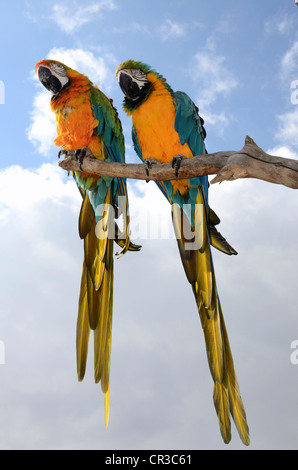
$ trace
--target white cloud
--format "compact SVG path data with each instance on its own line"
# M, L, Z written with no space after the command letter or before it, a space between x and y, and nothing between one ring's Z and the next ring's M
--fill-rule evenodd
M54 4L52 10L52 18L61 29L68 34L73 33L79 30L83 25L92 21L100 15L104 11L111 11L117 9L115 2L112 0L102 0L95 2L91 3L85 6L79 5L73 2L62 2Z
M93 83L104 90L111 90L111 81L114 80L114 74L106 63L111 59L95 55L93 52L79 48L74 49L60 48L55 47L50 50L46 58L57 60L61 62L83 74L88 76Z
M76 315L77 294L82 258L82 245L77 233L77 222L80 194L70 178L65 181L65 172L51 165L46 164L34 171L14 166L0 172L0 224L2 236L1 254L3 266L0 275L1 286L0 315L0 336L5 345L5 365L1 366L1 382L5 376L5 392L2 396L1 411L3 417L3 406L7 407L7 414L4 418L7 440L1 443L0 447L14 447L13 441L18 441L26 427L25 423L32 420L32 428L38 435L37 441L31 441L29 436L17 444L20 448L34 446L33 442L42 441L44 436L43 425L40 428L38 415L42 390L50 385L53 377L53 366L67 362L74 355L74 339L71 322ZM56 380L63 384L64 366L57 368ZM12 407L12 397L18 401L17 409ZM44 396L46 407L51 405L49 400ZM18 430L16 425L17 415L20 420ZM73 306L71 300L71 291L74 295ZM52 381L53 399L55 385Z
M293 79L298 77L296 77L295 73L296 75L298 71L298 41L295 41L283 57L281 64L281 74L283 78L287 78L293 75Z
M159 29L159 32L163 40L167 40L170 39L183 37L186 33L186 27L184 24L173 21L170 19L166 19Z
M269 149L268 151L267 149L267 153L271 155L278 156L285 158L292 159L297 159L298 157L298 153L296 152L295 152L287 146L285 145L280 145Z
M267 20L264 25L264 30L266 35L270 35L275 33L276 32L280 33L278 34L284 35L288 34L292 32L292 28L295 24L295 15L290 16L286 14L280 15L282 14L278 14Z
M31 124L27 130L27 137L37 149L39 153L45 156L49 155L50 151L54 146L53 141L57 135L54 115L50 108L50 100L51 94L47 91L42 91L37 93L33 101L33 108L30 114L31 116Z
M282 144L290 147L293 146L298 148L298 106L296 105L292 111L277 116L279 123L279 128L276 137Z
M212 398L212 381L208 368L203 336L192 293L180 261L176 240L142 239L142 252L128 253L115 263L114 314L111 380L111 411L108 431L104 426L104 408L100 387L92 382L92 346L83 384L77 384L75 360L75 327L83 247L76 230L80 196L71 178L65 181L65 174L54 165L45 164L35 171L14 167L0 171L0 225L2 236L0 255L4 268L0 273L0 340L4 343L6 364L0 366L2 383L1 408L1 425L5 432L0 448L39 449L100 449L130 448L139 449L178 448L225 448L220 436ZM290 190L261 182L244 180L210 187L211 205L222 219L220 230L240 253L237 257L228 257L214 252L217 281L242 395L245 404L252 436L252 448L269 448L278 441L280 446L295 446L296 434L282 428L267 428L274 408L278 407L288 427L292 417L297 422L294 390L297 377L296 368L290 365L290 344L295 338L295 256L297 221L292 215L298 211L297 199ZM170 222L170 206L153 183L129 183L129 192L133 213L144 210L149 212L153 218L166 217ZM233 427L232 449L243 448ZM275 387L277 374L280 379L279 387Z
M13 166L0 171L0 202L1 206L12 211L22 212L30 210L33 205L42 201L50 199L59 205L67 201L67 205L74 210L73 204L70 204L70 201L74 200L76 209L81 198L77 190L74 181L70 178L64 181L65 172L56 165L48 164L43 164L40 168L33 170L25 169L19 166ZM15 190L16 186L18 189L17 193Z
M275 135L275 139L278 143L276 149L284 152L279 155L289 158L297 158L298 142L298 111L296 83L298 68L298 41L294 41L288 49L281 60L280 67L280 76L283 86L286 84L288 88L288 94L289 98L286 112L276 115L277 123L277 129Z
M238 86L238 83L226 64L226 58L222 55L216 54L213 50L202 51L197 53L194 58L194 65L192 70L193 78L201 82L202 88L200 102L201 106L207 109L217 100L218 96L227 96L232 90Z
M199 108L202 109L202 113L200 113L204 118L204 122L209 125L218 126L218 131L223 135L225 127L229 124L229 120L226 114L222 112L223 113L214 113L207 108L208 107L202 108L204 107L201 108L201 103Z
M193 65L190 72L192 77L195 82L199 83L200 87L200 93L196 99L199 104L201 114L204 118L206 124L211 125L216 125L222 133L232 117L220 111L219 113L214 110L217 100L222 97L226 98L239 84L226 63L226 57L217 53L215 49L215 44L211 36L204 51L200 51L194 56Z

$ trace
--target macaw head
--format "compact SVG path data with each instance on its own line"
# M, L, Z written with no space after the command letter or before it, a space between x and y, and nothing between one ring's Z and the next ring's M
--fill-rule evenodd
M119 65L116 71L116 77L125 96L124 102L128 109L135 109L146 100L152 89L153 83L150 79L150 75L154 72L151 67L141 62L129 60Z
M125 96L124 101L124 108L127 113L130 114L140 106L149 96L151 92L155 89L157 82L161 82L171 94L173 91L164 78L152 68L148 65L138 61L129 60L119 65L116 71L116 77Z
M67 87L70 82L69 72L71 69L60 62L53 60L41 60L36 64L35 71L39 79L45 88L49 90L54 95L58 95L61 91Z

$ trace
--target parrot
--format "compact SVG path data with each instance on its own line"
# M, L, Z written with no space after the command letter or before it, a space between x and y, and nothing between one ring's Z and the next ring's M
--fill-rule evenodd
M214 385L213 390L213 400L218 418L221 435L227 445L231 439L231 416L234 421L240 437L245 445L251 444L245 410L241 396L226 328L218 293L211 250L211 245L229 256L238 254L216 228L220 220L214 211L209 207L208 196L209 185L207 175L185 179L176 179L156 183L171 205L172 220L180 255L187 279L192 287L204 335L208 362ZM124 95L123 108L127 115L132 117L132 139L134 148L139 158L143 161L148 175L154 163L171 163L177 177L184 158L191 158L197 155L207 154L205 143L206 133L203 119L199 114L199 109L185 92L180 91L174 92L164 77L147 64L130 59L120 64L116 70L116 77Z
M77 376L79 381L83 380L86 368L90 333L93 329L94 341L94 375L95 383L101 383L101 388L104 395L105 424L107 428L109 417L110 373L113 303L113 287L114 265L113 261L114 241L122 248L117 254L119 257L128 251L139 251L141 247L130 242L129 225L129 212L126 180L121 178L105 177L84 172L82 168L83 159L87 155L95 159L117 162L124 162L125 156L124 137L120 120L111 100L84 75L56 60L42 60L36 63L35 71L42 85L52 93L50 104L51 109L55 115L57 135L54 141L55 145L61 148L59 155L63 154L78 159L82 171L71 172L82 197L82 202L78 223L79 235L84 244L84 255L79 298L76 337ZM123 226L122 231L116 221L123 214Z

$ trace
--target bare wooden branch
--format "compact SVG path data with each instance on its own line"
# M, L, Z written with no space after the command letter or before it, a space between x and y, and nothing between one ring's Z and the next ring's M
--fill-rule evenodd
M59 166L68 171L80 171L87 173L105 176L110 176L144 180L162 181L180 179L206 175L217 175L211 181L211 183L220 183L224 181L229 181L241 178L254 178L277 184L283 185L293 189L298 189L298 160L289 159L270 155L264 152L250 137L246 136L244 147L239 151L221 151L210 154L201 155L188 159L183 159L179 171L178 179L171 164L161 164L157 163L153 165L148 177L143 164L137 164L117 163L101 161L91 157L85 157L82 164L81 170L78 162L74 157L67 157L59 162Z

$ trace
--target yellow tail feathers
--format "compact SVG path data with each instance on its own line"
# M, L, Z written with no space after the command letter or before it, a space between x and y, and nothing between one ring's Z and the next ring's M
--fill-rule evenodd
M249 432L243 403L241 397L226 329L217 291L210 245L208 238L208 227L205 209L201 210L196 213L195 227L199 227L199 235L197 235L195 228L191 227L188 219L179 206L173 203L172 212L173 224L183 265L188 279L193 289L204 334L208 361L210 370L214 383L213 398L216 411L218 416L220 429L224 442L228 443L231 439L231 427L230 416L232 416L241 439L245 445L249 445ZM198 193L197 204L204 208L202 195L200 189ZM207 241L202 234L202 229L207 235ZM191 240L189 234L193 235Z
M83 201L79 221L79 233L84 239L84 257L79 302L77 326L77 364L78 380L83 380L85 374L88 351L88 345L91 330L94 330L94 374L95 382L101 382L101 387L105 397L105 422L107 426L109 413L109 393L112 323L113 293L113 239L109 237L109 211L114 210L111 201L111 188L109 188L104 202L106 209L101 222L96 226L94 211L86 194Z
M106 391L104 399L105 401L105 425L106 429L108 427L109 417L109 400L110 390L108 387L107 393Z

